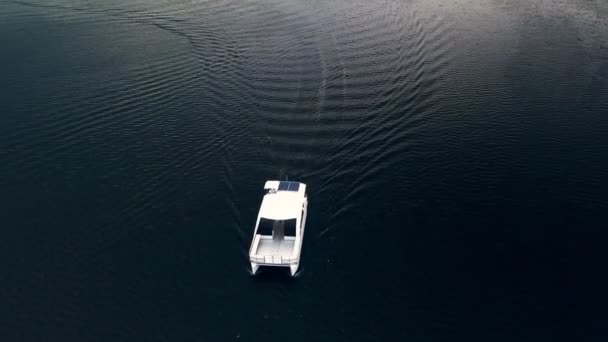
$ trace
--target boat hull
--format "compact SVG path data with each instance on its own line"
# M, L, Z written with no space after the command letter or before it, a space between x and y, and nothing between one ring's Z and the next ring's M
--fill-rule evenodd
M299 263L290 265L267 264L260 264L251 262L251 269L252 275L256 275L256 274L261 266L272 267L289 267L291 276L295 276L296 273L299 267Z
M256 263L251 263L251 270L253 275L255 275L257 272L259 268L259 265Z

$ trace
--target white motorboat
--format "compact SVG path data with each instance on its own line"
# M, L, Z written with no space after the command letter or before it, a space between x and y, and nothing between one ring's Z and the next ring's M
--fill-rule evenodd
M292 277L296 272L299 266L307 212L307 206L306 185L298 182L282 181L266 181L264 188L266 190L257 219L253 238L249 254L252 271L254 275L261 266L289 267Z

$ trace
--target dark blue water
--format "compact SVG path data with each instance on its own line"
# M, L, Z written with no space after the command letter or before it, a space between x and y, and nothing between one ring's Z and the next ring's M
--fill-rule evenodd
M605 237L608 209L608 2L601 0L314 1L310 0L232 1L139 0L105 1L0 1L0 341L533 341L603 341L607 340ZM247 254L265 180L286 177L308 183L310 204L301 270L294 280L284 272L266 271L255 277L250 276Z

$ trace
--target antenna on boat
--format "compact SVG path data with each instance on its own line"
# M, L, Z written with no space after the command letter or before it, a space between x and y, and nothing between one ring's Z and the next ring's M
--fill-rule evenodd
M279 170L279 172L278 179L280 180L284 178L284 181L288 181L288 174L286 170L284 169L283 169Z

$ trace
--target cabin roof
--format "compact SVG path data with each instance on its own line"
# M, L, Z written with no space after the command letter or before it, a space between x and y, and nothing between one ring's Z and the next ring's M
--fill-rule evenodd
M276 220L282 220L296 218L300 218L305 198L301 192L297 191L277 191L275 192L270 192L264 196L261 206L259 214L260 217Z

